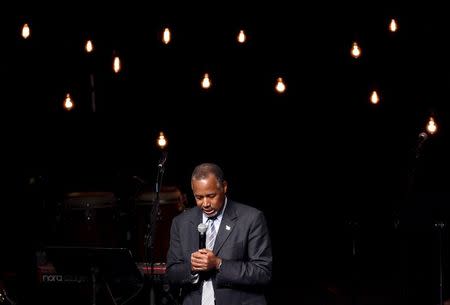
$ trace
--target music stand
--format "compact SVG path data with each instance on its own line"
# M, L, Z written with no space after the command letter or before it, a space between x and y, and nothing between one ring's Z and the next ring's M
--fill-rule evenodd
M98 305L97 300L98 284L105 286L111 299L113 305L123 305L137 295L143 286L143 277L135 262L129 249L125 248L74 247L46 247L45 251L48 259L53 265L57 274L76 275L80 277L86 276L92 286L91 297L91 305Z

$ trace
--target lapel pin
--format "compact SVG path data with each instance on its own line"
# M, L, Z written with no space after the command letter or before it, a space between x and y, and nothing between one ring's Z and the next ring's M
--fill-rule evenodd
M226 228L225 226L226 230L230 231L228 230L231 230L231 227L227 225L226 224Z

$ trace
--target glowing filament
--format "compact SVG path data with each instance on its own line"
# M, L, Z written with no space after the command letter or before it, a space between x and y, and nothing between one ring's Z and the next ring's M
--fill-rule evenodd
M74 104L69 93L68 94L67 92L66 97L64 101L64 108L69 111L73 109L74 105Z
M24 39L27 39L30 35L30 29L27 23L25 23L22 28L22 32L21 34Z
M157 140L157 144L160 148L164 148L167 144L167 141L165 137L163 132L160 132L159 136Z
M433 117L430 117L426 127L427 131L431 134L433 134L437 132L437 125Z
M243 30L240 30L239 35L238 33L238 38L237 38L239 43L244 43L246 40L246 36Z
M392 32L396 32L398 28L398 26L395 20L396 19L392 19L389 26L389 30Z
M211 83L208 73L206 73L205 72L204 77L202 81L202 86L205 90L206 89L210 88L211 84Z
M280 76L277 80L277 82L275 88L277 92L282 93L286 90L286 85L284 83L282 78Z
M171 38L171 34L169 28L165 28L163 34L163 43L167 45L170 42Z
M371 103L375 105L376 103L377 105L379 101L379 97L376 91L374 90L371 95L370 99Z
M91 40L89 40L86 42L85 49L87 53L91 53L93 50L93 44Z
M351 53L351 55L355 58L359 58L361 55L361 50L357 43L355 41L352 46Z
M121 62L119 57L117 56L115 56L113 63L113 69L115 73L118 73L121 69Z

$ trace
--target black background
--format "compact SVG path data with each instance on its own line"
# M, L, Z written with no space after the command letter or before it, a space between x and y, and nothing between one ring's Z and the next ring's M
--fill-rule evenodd
M36 248L54 241L54 208L67 191L113 191L126 202L136 186L135 175L152 186L160 153L155 144L159 132L164 130L169 142L164 184L177 186L188 195L189 208L194 202L190 194L189 178L193 167L200 162L214 161L224 169L230 186L229 197L264 210L270 226L274 249L274 281L268 293L271 303L293 302L300 304L352 304L352 294L359 304L437 304L439 299L439 236L434 224L448 219L448 109L449 65L448 20L439 6L367 5L365 9L355 5L295 5L282 2L260 5L237 3L195 5L114 3L102 5L81 2L60 4L23 5L2 12L2 111L3 115L2 204L3 265L27 274L29 254ZM438 133L428 138L418 151L418 137L430 115L435 115L439 128ZM89 74L94 75L97 111L92 113L90 103ZM72 112L65 112L60 105L69 91L77 105ZM123 59L123 71L116 76L111 69L113 52ZM355 39L362 46L362 57L356 60L349 55L350 47ZM167 26L173 31L173 41L167 46L160 42L162 29ZM286 81L287 91L281 96L272 89L279 75ZM211 75L212 88L205 92L200 87L200 80L205 71ZM20 29L25 21L31 25L31 40L20 39ZM239 46L235 38L240 28L247 30L248 42ZM95 53L87 56L82 49L87 38L94 41ZM378 90L381 100L376 107L368 102L372 90ZM390 18L396 18L399 24L398 33L388 32ZM444 266L447 271L447 235L444 229Z

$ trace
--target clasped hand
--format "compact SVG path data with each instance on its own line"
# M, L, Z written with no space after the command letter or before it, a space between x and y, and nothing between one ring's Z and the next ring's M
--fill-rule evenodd
M207 271L212 269L216 269L219 261L219 259L211 250L207 249L201 249L191 254L191 270L195 272L203 271Z

